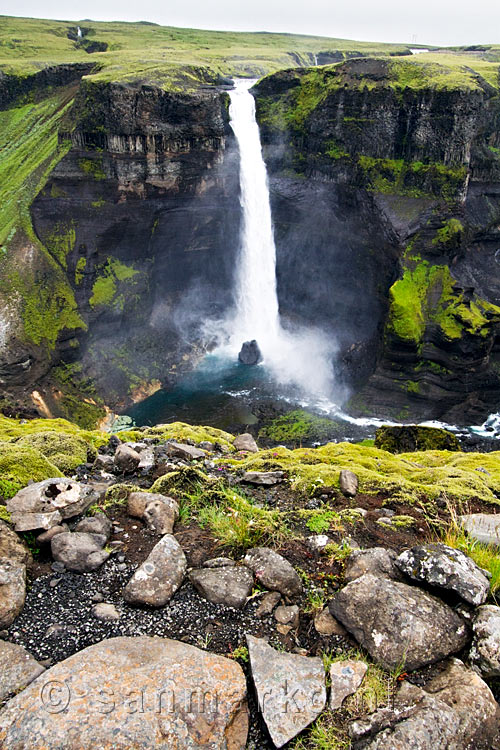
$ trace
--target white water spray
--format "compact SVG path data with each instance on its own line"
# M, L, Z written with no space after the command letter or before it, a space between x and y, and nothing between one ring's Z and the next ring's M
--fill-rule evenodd
M276 277L276 252L273 231L266 166L262 154L259 128L255 116L255 101L249 91L255 80L238 80L230 94L231 102L230 111L231 125L238 144L240 156L240 183L242 214L241 244L235 290L236 310L226 325L230 338L229 349L234 357L244 341L256 339L262 353L265 365L277 382L296 386L305 393L317 396L331 395L333 387L332 356L335 345L321 331L301 328L290 332L283 328L280 321Z

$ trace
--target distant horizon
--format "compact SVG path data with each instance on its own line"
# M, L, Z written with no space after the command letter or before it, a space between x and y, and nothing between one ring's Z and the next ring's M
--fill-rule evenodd
M145 22L178 28L212 31L313 36L363 42L398 44L413 46L447 47L500 44L500 35L495 39L491 38L492 29L500 29L500 7L491 0L477 0L473 16L468 19L457 16L454 0L421 0L418 11L400 7L399 0L382 0L375 6L368 0L337 0L337 9L331 10L331 0L310 0L307 13L295 0L254 0L251 8L235 6L231 0L221 0L208 3L204 0L185 0L181 7L170 7L155 0L143 0L141 18L129 11L117 0L91 0L87 3L78 3L76 13L73 4L64 11L64 1L46 0L43 15L34 0L3 0L2 15L20 18L75 22L79 21L136 23Z

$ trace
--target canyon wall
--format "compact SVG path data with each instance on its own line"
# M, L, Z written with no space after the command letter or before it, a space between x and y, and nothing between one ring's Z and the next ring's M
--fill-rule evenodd
M232 303L233 274L239 234L238 161L228 125L228 95L209 86L188 92L168 92L154 86L105 83L84 79L76 92L73 104L59 124L58 139L65 152L29 208L34 235L31 241L20 234L10 243L9 256L16 256L17 276L11 276L11 291L25 297L23 258L28 251L36 280L28 285L43 285L51 274L48 264L62 277L69 293L60 295L60 308L74 307L75 321L61 327L50 342L43 339L43 327L36 342L24 334L33 327L29 319L40 300L35 289L29 289L36 299L16 305L21 320L9 328L18 335L11 336L0 367L8 386L36 387L51 411L71 411L76 393L68 399L66 392L75 382L91 399L118 409L170 382L192 365L201 350L200 323L220 316Z
M400 419L442 418L463 423L482 420L488 412L497 409L500 398L500 298L499 278L500 216L500 154L498 81L487 81L471 70L448 70L443 66L402 61L354 60L335 66L307 71L283 71L262 80L256 88L257 113L265 143L277 240L280 309L292 321L297 315L319 323L341 344L339 374L351 388L350 411Z

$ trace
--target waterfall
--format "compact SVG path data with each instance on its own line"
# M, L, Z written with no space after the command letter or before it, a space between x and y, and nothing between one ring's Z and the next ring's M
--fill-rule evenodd
M230 340L228 349L234 357L244 341L256 339L264 359L263 364L277 382L298 387L302 394L326 396L331 394L333 384L332 361L334 342L319 331L295 327L293 331L285 330L280 322L276 274L276 257L266 165L263 159L259 128L255 116L255 101L249 90L255 81L241 78L230 92L230 122L238 145L240 157L240 197L242 212L241 242L235 282L235 311L224 325Z
M276 252L273 233L266 168L262 155L259 129L255 117L255 100L248 90L256 81L243 79L236 82L235 88L230 92L231 103L230 110L231 125L238 144L240 157L240 181L242 216L241 243L235 293L238 314L237 328L233 335L243 340L256 338L263 352L277 341L280 327L276 282Z

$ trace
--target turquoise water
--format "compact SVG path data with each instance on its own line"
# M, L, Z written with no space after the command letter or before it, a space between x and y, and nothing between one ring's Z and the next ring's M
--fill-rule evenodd
M131 408L127 409L127 414L131 416L137 425L152 425L164 422L182 421L194 424L207 424L218 428L227 430L253 424L257 421L251 410L256 401L263 398L271 399L276 398L275 387L263 366L248 367L232 361L209 355L203 360L195 371L183 377L182 381L170 390L162 390Z

